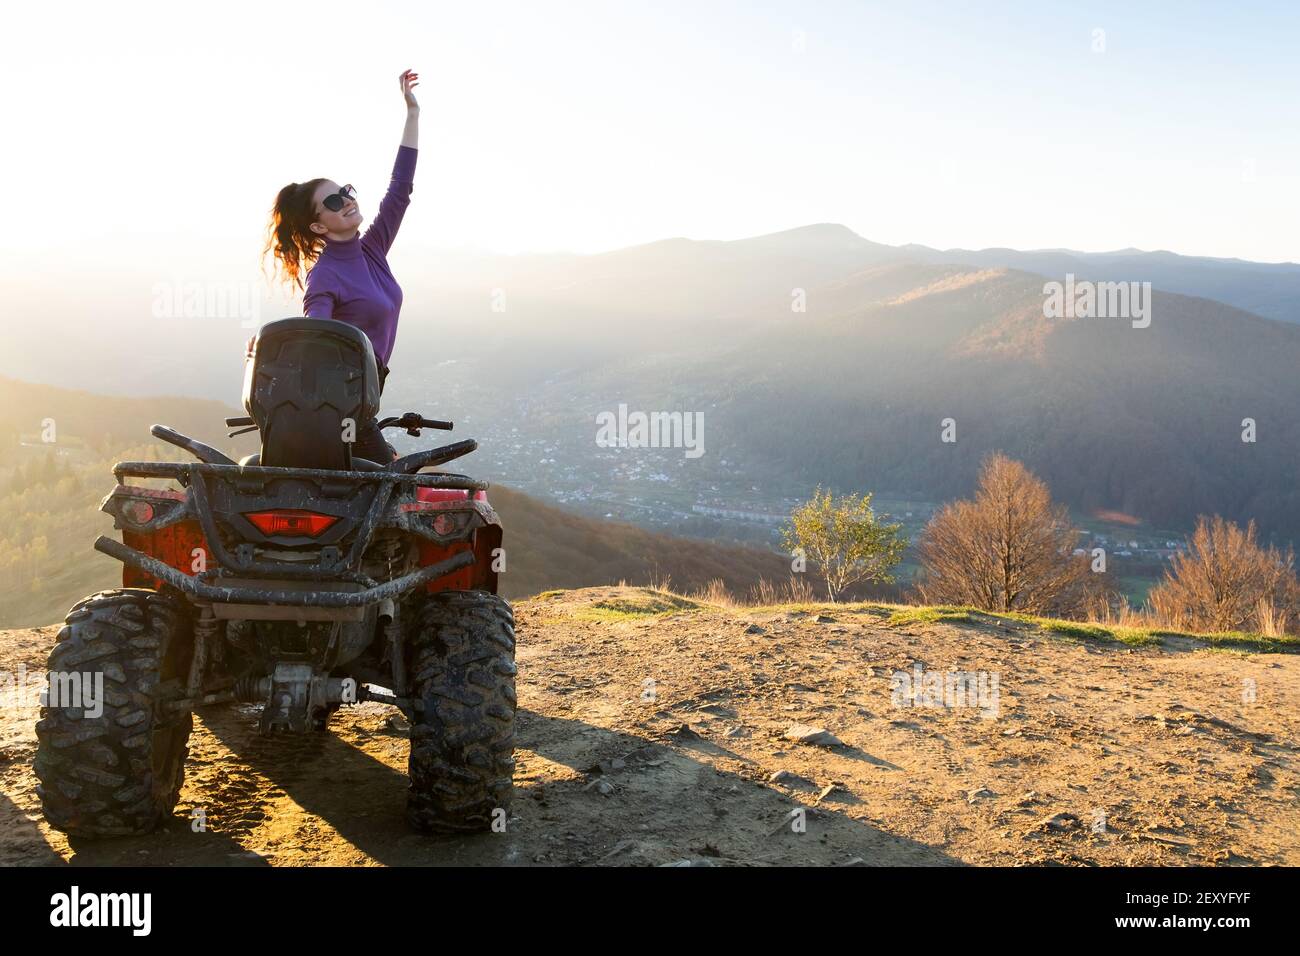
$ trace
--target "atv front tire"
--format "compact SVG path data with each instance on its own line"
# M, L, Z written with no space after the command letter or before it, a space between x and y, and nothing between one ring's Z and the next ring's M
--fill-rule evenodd
M166 689L179 697L191 654L185 604L146 589L119 589L96 594L71 608L48 660L49 674L76 674L96 687L102 677L102 695L96 707L71 706L83 702L50 700L43 706L37 728L38 746L34 764L44 815L51 826L72 836L90 838L141 834L151 831L174 809L182 781L192 718L190 712L166 713L158 706L164 682L172 681Z
M516 713L514 619L509 604L495 595L480 591L446 591L426 596L410 619L409 643L413 689L424 710L416 710L412 721L409 769L408 819L416 829L428 832L470 832L487 830L508 811L513 791L514 753L514 721Z

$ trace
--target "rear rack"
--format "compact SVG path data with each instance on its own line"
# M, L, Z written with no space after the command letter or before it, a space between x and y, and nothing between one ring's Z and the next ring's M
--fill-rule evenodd
M238 479L259 478L274 479L295 478L364 483L407 484L412 486L473 491L487 491L489 482L455 474L405 474L383 470L377 471L346 471L254 465L249 466L214 464L199 462L165 462L129 461L116 463L113 468L115 479L121 482L122 476L172 478L188 486L192 476L196 474Z

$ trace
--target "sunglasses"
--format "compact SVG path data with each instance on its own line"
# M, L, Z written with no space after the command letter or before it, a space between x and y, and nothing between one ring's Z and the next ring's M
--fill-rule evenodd
M342 210L347 200L355 200L356 196L356 192L354 188L351 184L347 184L337 193L328 195L323 198L322 202L325 208L331 211L338 212Z

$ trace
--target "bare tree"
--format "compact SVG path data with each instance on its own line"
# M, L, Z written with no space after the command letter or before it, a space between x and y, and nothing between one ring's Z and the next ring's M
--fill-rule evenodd
M1255 627L1265 630L1275 628L1275 622L1260 622L1260 616L1273 617L1276 609L1289 607L1295 599L1294 553L1262 548L1257 542L1254 521L1244 529L1218 516L1201 516L1184 552L1175 555L1163 581L1150 592L1149 601L1156 613L1173 627L1211 631L1229 631Z
M1015 611L1080 617L1106 596L1101 576L1092 572L1087 557L1073 555L1080 534L1073 527L1066 507L1053 504L1047 486L1020 463L996 453L984 461L974 499L949 502L934 516L920 539L919 550L923 573L917 589L926 603L968 605L991 611Z

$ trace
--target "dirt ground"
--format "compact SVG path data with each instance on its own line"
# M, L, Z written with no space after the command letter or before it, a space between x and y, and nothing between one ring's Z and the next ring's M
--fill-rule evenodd
M505 833L438 839L409 832L403 817L407 731L389 708L371 703L341 710L328 733L306 738L259 738L254 707L226 706L198 715L180 804L173 819L152 836L73 845L41 820L32 769L35 710L0 708L0 864L381 865L1241 865L1300 864L1300 656L1172 647L1131 649L1119 643L1070 640L1015 623L889 625L880 612L685 607L675 612L660 596L636 587L557 592L517 604L519 696L516 797ZM981 672L998 678L997 707L906 705L893 674L916 674L920 672ZM0 670L42 667L57 627L0 632ZM800 743L788 737L817 730L834 735ZM207 826L195 833L193 813L202 810Z

